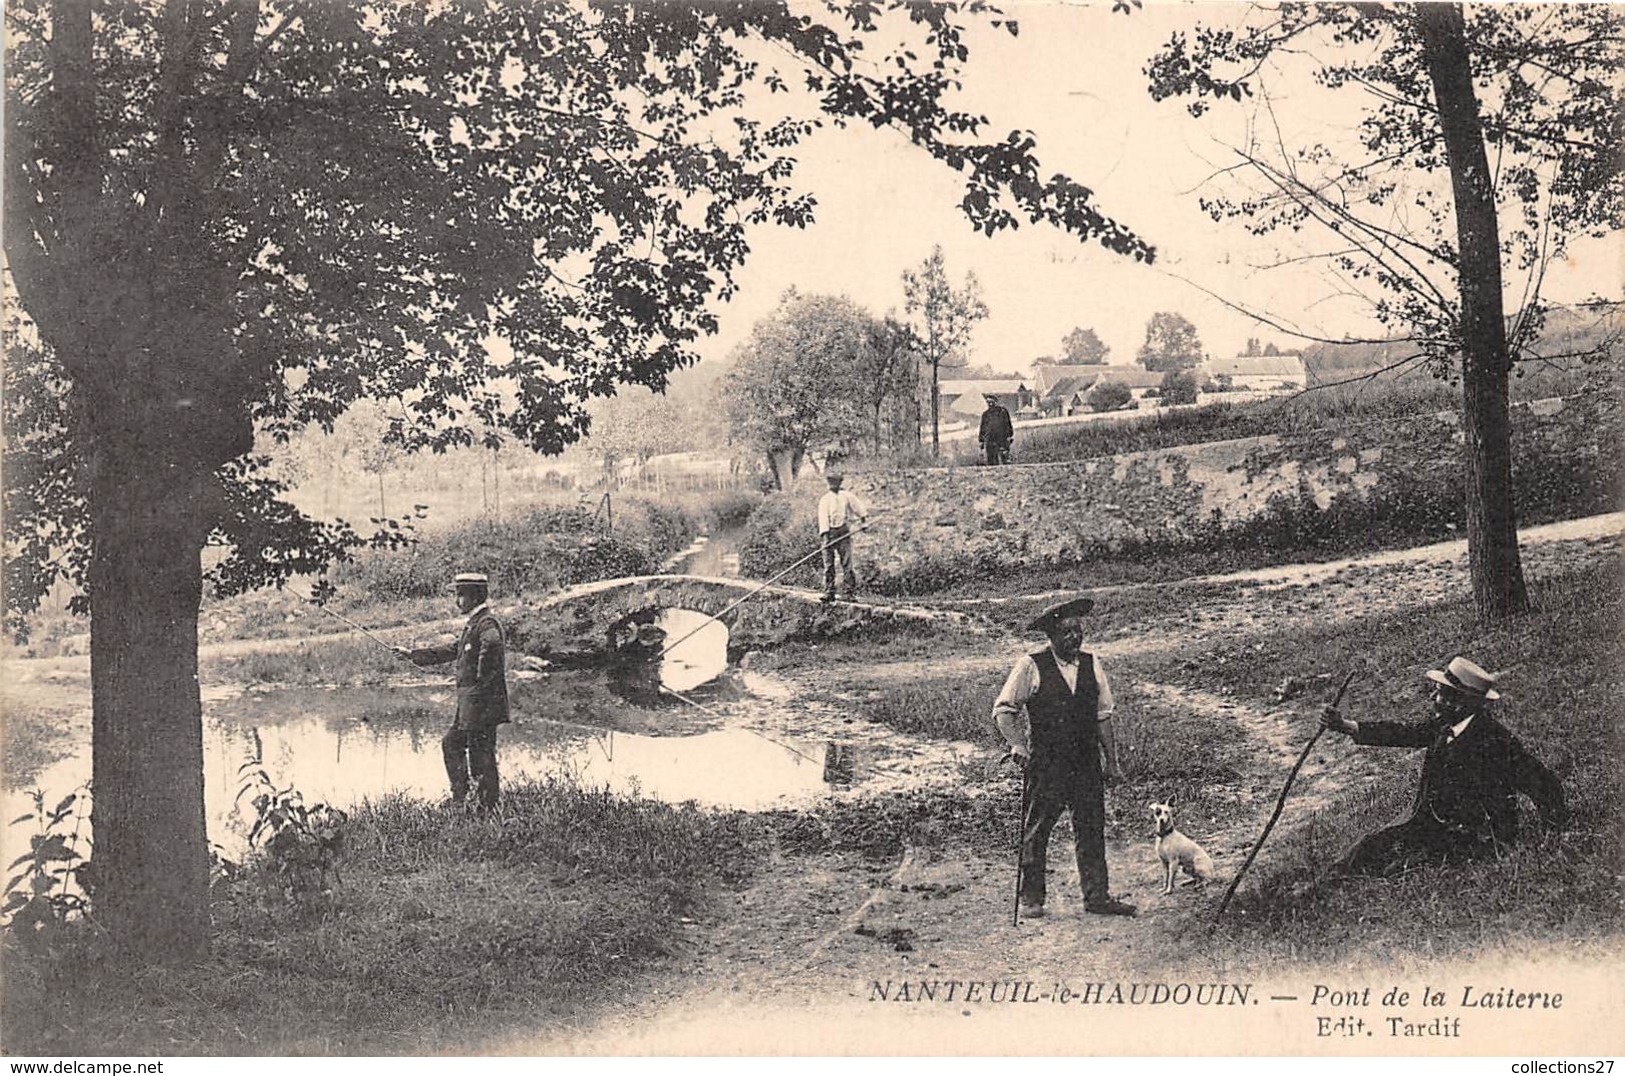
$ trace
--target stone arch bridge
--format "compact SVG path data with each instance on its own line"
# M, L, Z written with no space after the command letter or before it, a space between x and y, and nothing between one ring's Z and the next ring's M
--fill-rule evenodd
M510 647L528 655L584 655L604 650L611 626L643 611L676 608L717 615L730 631L729 650L735 653L770 647L793 640L821 640L885 630L928 632L934 627L976 631L988 630L984 621L964 613L897 606L865 601L824 603L815 591L743 580L684 575L650 575L598 581L573 586L533 605L518 605L505 610Z

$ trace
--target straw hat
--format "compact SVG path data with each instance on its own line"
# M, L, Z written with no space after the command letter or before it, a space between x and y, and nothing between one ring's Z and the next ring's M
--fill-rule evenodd
M1481 667L1464 657L1458 656L1451 660L1444 670L1429 670L1425 675L1434 682L1451 688L1464 694L1477 696L1487 700L1495 700L1500 697L1494 686L1496 678Z

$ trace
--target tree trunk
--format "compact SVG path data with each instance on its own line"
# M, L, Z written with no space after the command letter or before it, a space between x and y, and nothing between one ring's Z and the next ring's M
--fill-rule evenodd
M208 850L205 821L201 708L197 673L197 625L202 583L201 552L204 534L196 522L196 497L179 493L189 482L159 469L143 482L140 461L133 461L123 482L101 484L96 498L90 587L91 630L94 910L98 921L123 948L142 961L181 962L203 955L208 943Z
M940 401L938 376L939 362L934 357L931 362L932 377L930 406L932 413L932 446L933 456L939 456Z
M1458 237L1466 468L1467 532L1471 583L1480 620L1499 620L1527 610L1527 594L1521 566L1513 502L1508 380L1511 364L1505 329L1496 207L1466 43L1463 11L1457 4L1419 4L1415 10L1424 43L1423 52L1439 111L1452 181Z

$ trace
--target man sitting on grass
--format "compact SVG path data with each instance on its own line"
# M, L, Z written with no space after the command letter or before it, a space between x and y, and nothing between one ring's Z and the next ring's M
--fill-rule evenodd
M1418 793L1410 819L1364 837L1334 868L1334 872L1368 875L1396 873L1425 862L1450 862L1493 855L1516 838L1518 793L1532 799L1546 824L1560 828L1566 820L1564 794L1559 780L1506 729L1486 712L1487 704L1499 698L1492 675L1464 657L1455 657L1443 671L1431 670L1425 675L1434 682L1431 721L1411 723L1348 720L1334 706L1323 709L1322 725L1366 745L1426 748Z

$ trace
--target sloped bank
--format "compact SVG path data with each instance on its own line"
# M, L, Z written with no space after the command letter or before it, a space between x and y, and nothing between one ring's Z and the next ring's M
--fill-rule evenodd
M848 485L879 512L859 541L870 589L885 593L929 593L967 578L1191 554L1221 556L1243 546L1266 549L1280 559L1401 547L1454 538L1464 533L1463 434L1457 414L1442 413L1332 428L1061 462L993 468L942 468L853 474ZM1620 400L1602 391L1514 408L1514 496L1521 525L1616 511L1621 507L1622 450ZM805 473L791 496L766 501L753 519L741 562L746 573L761 574L780 566L781 551L815 544L811 515L823 481ZM1244 566L1221 562L1212 571Z

